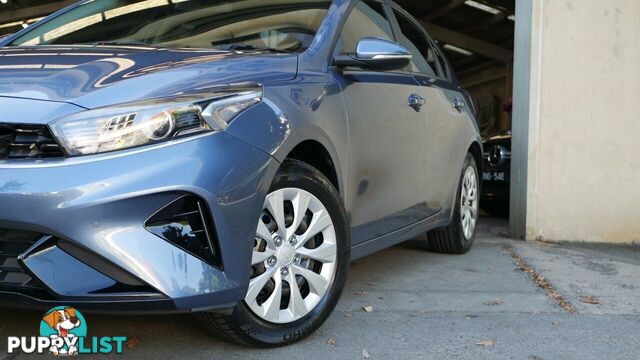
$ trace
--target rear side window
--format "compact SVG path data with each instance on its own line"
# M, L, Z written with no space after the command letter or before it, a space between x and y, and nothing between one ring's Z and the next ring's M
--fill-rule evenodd
M402 14L394 10L395 15L398 21L400 27L401 33L398 40L406 47L410 50L413 56L410 66L413 72L431 76L437 76L439 66L437 58L422 30L417 27L412 21Z
M374 1L361 1L355 6L347 19L338 42L337 48L343 53L355 53L358 42L363 38L368 37L374 37L383 39L393 41L393 33L391 25L385 14L384 9L382 4Z
M448 79L450 78L450 74L448 73L447 66L447 62L443 56L441 51L433 51L433 47L438 45L432 45L432 51L435 53L436 57L436 61L439 63L440 67L440 73L442 77Z

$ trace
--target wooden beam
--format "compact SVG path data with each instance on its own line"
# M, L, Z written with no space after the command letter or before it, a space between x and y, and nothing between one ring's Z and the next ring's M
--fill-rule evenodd
M505 12L507 16L512 15L514 15L515 11L515 1L513 0L484 0L485 2L494 7L499 8Z
M486 69L492 67L499 65L505 65L498 62L491 60L487 60L483 62L483 61L476 59L477 60L475 64L469 64L466 68L458 70L456 72L459 78L462 78L474 75L476 75Z
M53 3L40 5L14 10L2 11L0 14L0 24L16 21L24 20L46 16L62 8L77 2L77 0L64 0Z
M507 79L509 77L505 69L502 72L486 75L476 78L466 78L460 77L462 83L465 88L469 88L501 80Z
M465 34L452 30L443 27L426 21L421 21L422 25L426 28L429 34L434 38L444 43L449 44L468 50L485 57L499 61L503 63L509 63L513 61L513 51L504 48L489 42L475 38Z
M504 13L501 13L488 17L481 21L475 23L471 23L462 29L460 30L465 33L472 33L480 30L490 26L504 21L508 17Z
M429 12L429 14L425 17L428 21L432 21L436 19L441 16L446 15L447 13L464 4L465 0L449 0L448 2L441 6Z
M454 60L450 57L449 58L451 64L458 75L465 69L470 67L475 66L479 63L488 62L486 61L494 62L493 60L489 60L476 54L475 54L471 56L462 57Z

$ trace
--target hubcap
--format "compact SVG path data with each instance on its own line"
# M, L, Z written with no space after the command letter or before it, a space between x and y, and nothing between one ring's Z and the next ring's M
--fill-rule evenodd
M478 180L477 171L474 166L469 166L466 170L462 181L460 210L461 216L461 223L464 236L466 240L470 240L474 233L477 222L479 212L478 209Z
M295 188L285 188L270 193L266 198L258 224L253 251L250 284L244 301L257 316L272 323L290 323L303 317L315 308L326 293L335 275L337 247L335 230L330 215L324 205L312 194L304 190Z

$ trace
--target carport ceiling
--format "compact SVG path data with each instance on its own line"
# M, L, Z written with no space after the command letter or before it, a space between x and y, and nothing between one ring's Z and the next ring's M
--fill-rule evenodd
M514 24L515 0L395 0L401 5L419 19L432 35L445 49L454 67L459 72L469 71L477 67L495 63L510 64L513 58ZM54 1L48 0L6 0L6 3L0 2L0 34L15 32L21 28L21 22L36 19L74 2L75 0ZM12 24L7 26L2 24Z
M477 67L482 67L492 64L511 64L513 60L514 28L515 22L515 0L394 0L420 20L430 33L446 51L449 59L458 73L470 71Z

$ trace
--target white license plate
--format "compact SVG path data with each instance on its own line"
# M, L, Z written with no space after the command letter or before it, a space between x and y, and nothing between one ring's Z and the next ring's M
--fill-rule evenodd
M506 181L506 176L505 172L497 172L493 171L491 172L484 172L483 175L483 180L486 181L495 181L502 182Z

